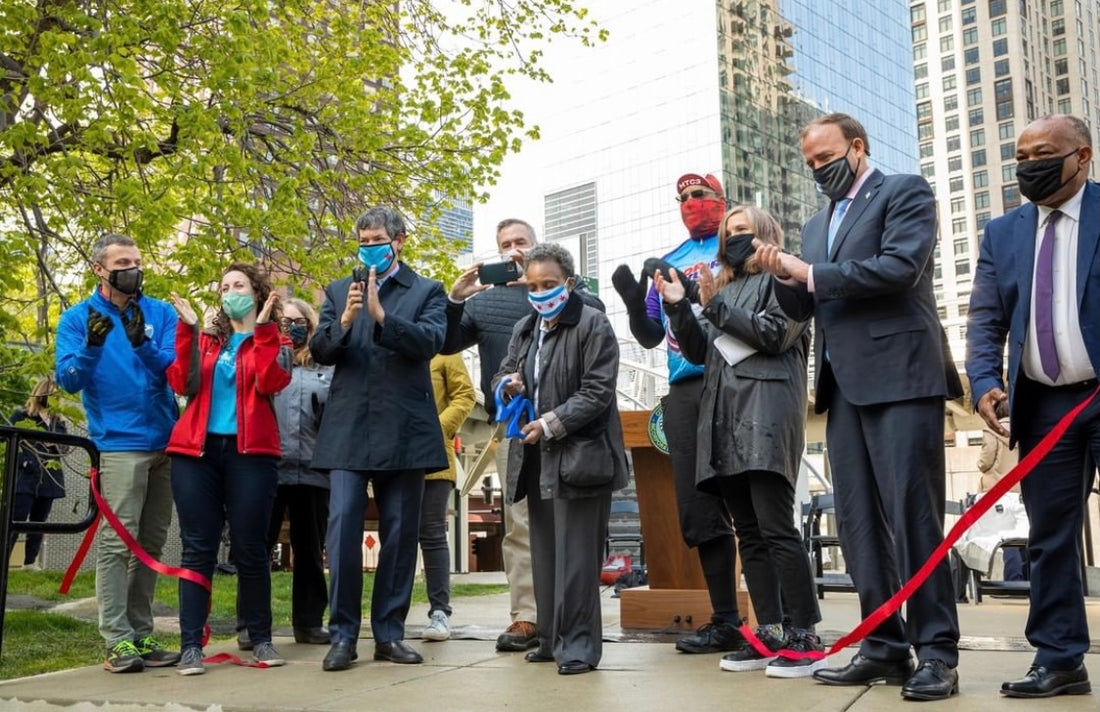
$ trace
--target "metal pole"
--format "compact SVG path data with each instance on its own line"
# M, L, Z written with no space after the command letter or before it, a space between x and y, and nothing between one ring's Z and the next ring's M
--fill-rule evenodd
M3 633L6 614L7 592L11 548L9 541L11 530L11 522L16 484L16 466L18 450L18 441L15 435L10 434L5 438L6 448L4 461L2 502L0 502L0 539L3 549L0 559L0 657L2 657Z

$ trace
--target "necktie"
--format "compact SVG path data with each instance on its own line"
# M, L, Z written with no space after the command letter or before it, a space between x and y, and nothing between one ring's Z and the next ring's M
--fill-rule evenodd
M1055 233L1055 226L1062 213L1055 209L1048 217L1037 259L1034 290L1036 335L1041 364L1043 371L1051 381L1056 381L1060 373L1057 349L1054 338L1053 319L1053 252Z
M836 203L828 228L827 241L827 251L831 256L834 240L852 199L848 198L844 198Z

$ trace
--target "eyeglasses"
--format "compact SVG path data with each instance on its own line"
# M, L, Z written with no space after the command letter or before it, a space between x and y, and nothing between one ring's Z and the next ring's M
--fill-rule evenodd
M685 202L690 199L698 199L709 196L718 197L716 192L703 189L696 189L677 196L677 202Z
M286 328L292 325L304 326L309 327L309 320L303 317L293 319L284 317L279 320L279 325L284 328Z

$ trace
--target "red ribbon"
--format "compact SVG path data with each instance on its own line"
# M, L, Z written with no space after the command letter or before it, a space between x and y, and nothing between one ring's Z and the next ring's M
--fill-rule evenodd
M211 606L212 584L209 578L198 572L186 568L168 566L148 554L140 544L128 531L100 493L98 483L99 474L98 469L93 467L90 471L91 491L98 508L97 516L88 530L65 574L59 588L60 593L67 594L75 577L89 550L96 534L100 518L105 518L133 555L146 566L161 575L189 581L204 588L208 594L208 614ZM227 661L237 665L248 667L269 667L265 662L245 662L235 655L224 653L206 658L204 661L213 664ZM210 627L208 623L204 627L201 644L205 647L210 637Z
M1064 416L1027 456L1002 478L964 513L918 571L889 599L862 621L850 632L842 637L825 652L813 651L803 652L786 649L772 651L759 640L746 623L739 628L741 633L757 652L766 657L776 656L792 660L803 659L819 660L835 654L844 648L859 642L899 609L904 602L922 585L965 532L992 507L1006 493L1031 472L1059 441L1076 418L1096 397L1100 391L1100 387Z

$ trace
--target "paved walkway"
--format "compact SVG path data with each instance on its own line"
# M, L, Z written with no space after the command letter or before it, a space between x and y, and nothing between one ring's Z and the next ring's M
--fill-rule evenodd
M290 663L286 667L267 670L247 669L226 665L211 666L205 676L182 678L172 668L127 675L111 675L96 666L0 683L0 710L18 712L57 710L112 712L203 710L207 712L300 711L514 710L563 712L733 709L739 712L794 710L865 712L898 709L903 702L896 687L842 688L823 686L809 680L775 680L756 673L729 673L718 670L718 656L692 656L676 653L668 637L657 643L655 636L635 637L619 629L618 601L604 594L605 650L599 671L571 678L557 675L554 665L526 664L520 654L496 654L492 641L507 621L507 594L455 600L454 639L441 643L412 643L426 656L423 666L404 666L370 661L372 641L360 641L361 661L348 672L324 673L319 667L327 647L294 644L290 637L277 637L276 644ZM961 695L932 705L940 712L1072 712L1097 709L1100 685L1100 601L1089 599L1089 619L1093 626L1093 647L1086 662L1098 691L1095 695L1030 701L1005 699L997 693L1002 680L1023 675L1032 657L1021 634L1027 613L1026 601L988 598L980 605L960 605L963 638L960 665ZM835 639L858 621L858 604L852 594L828 594L822 605L824 638ZM409 615L409 639L417 637L428 611L419 605ZM207 654L236 650L227 642L209 646ZM832 662L846 663L847 650Z

